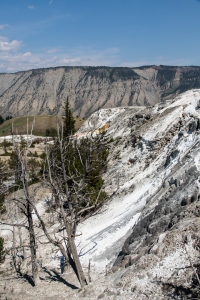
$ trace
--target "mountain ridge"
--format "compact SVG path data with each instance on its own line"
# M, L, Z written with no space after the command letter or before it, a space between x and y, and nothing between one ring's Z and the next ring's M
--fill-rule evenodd
M6 116L11 113L14 117L28 114L33 115L63 115L63 104L68 95L70 104L73 114L82 117L88 117L94 112L101 108L109 108L125 106L151 106L163 101L173 98L179 94L193 88L200 88L200 67L194 67L154 66L144 66L136 68L118 67L68 67L70 66L35 69L27 71L21 71L14 73L0 73L0 105L1 115Z

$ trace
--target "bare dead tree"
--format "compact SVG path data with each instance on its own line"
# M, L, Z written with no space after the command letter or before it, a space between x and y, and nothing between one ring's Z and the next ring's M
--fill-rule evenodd
M27 135L24 147L23 149L20 149L20 147L16 147L16 144L14 138L13 125L12 128L12 139L14 150L18 158L20 168L22 185L25 198L26 215L28 223L28 227L30 242L31 261L32 265L32 275L34 284L37 285L39 281L39 273L37 260L36 255L36 249L37 247L36 242L36 238L34 229L33 216L32 217L33 211L33 207L31 204L32 200L30 196L29 190L28 179L28 154L30 150L30 147L32 143L32 132L34 123L33 121L31 133L31 138L29 138L28 131L28 116L27 118Z
M17 197L12 200L18 205L21 204L20 207L23 211L26 219L24 224L16 222L10 223L6 223L1 220L0 223L16 227L18 227L20 232L21 227L25 227L29 231L30 245L31 258L32 270L32 275L34 284L37 285L39 281L39 277L37 260L36 255L36 247L37 249L33 218L33 208L32 204L33 200L32 200L29 192L28 177L28 157L29 149L32 143L32 133L34 121L32 125L31 135L29 137L28 130L28 116L27 118L27 134L26 138L23 142L23 148L21 141L17 142L14 135L13 122L12 125L12 142L15 154L16 154L19 165L20 175L20 180L22 185L22 189L24 194L24 199L22 200ZM25 225L27 221L28 225Z
M23 258L25 262L26 260L26 256L27 258L26 251L26 250L23 244L22 236L21 227L18 227L18 233L19 237L20 245L21 248L23 253ZM20 206L16 205L16 218L18 225L19 223L19 207Z
M102 204L102 201L106 199L106 194L102 189L102 180L99 174L106 166L108 152L107 145L108 141L104 131L98 133L91 132L87 138L79 139L71 136L70 138L64 139L62 126L57 125L58 135L55 144L52 148L47 148L47 162L48 174L45 179L51 188L54 195L54 199L56 203L56 212L61 225L60 231L66 231L66 238L62 237L59 241L48 237L49 241L59 248L65 258L66 261L69 262L76 274L81 285L82 286L86 285L87 281L80 262L75 242L76 232L78 223L85 218ZM62 247L66 242L66 248Z
M66 140L63 136L63 127L58 124L57 129L57 137L52 147L46 146L46 169L43 173L45 181L52 190L53 197L51 203L55 217L52 218L60 220L60 231L51 235L38 211L33 198L30 196L28 182L28 173L27 160L29 149L33 139L28 139L28 117L27 119L27 136L23 150L15 141L13 133L13 146L19 162L20 170L20 178L22 185L24 196L24 201L17 196L14 200L23 212L26 217L22 223L18 221L14 224L0 221L0 223L20 228L24 227L29 231L33 281L36 285L39 280L38 267L36 255L36 249L37 247L32 214L35 213L40 223L42 229L49 242L59 249L64 257L66 262L70 264L76 274L81 286L87 285L87 281L80 262L75 242L77 225L102 205L102 203L106 198L106 194L102 189L103 181L100 174L105 171L107 162L109 138L106 135L105 131L90 131L89 135L84 138L78 138L70 136Z

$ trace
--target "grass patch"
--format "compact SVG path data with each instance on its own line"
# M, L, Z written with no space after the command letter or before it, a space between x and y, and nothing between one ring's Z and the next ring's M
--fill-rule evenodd
M35 122L33 130L33 134L37 136L45 136L46 134L46 129L54 128L54 129L58 128L56 122L58 117L59 122L62 122L62 116L53 116L47 115L45 116L35 116ZM27 130L27 120L26 116L22 116L24 117L17 117L13 119L5 121L4 122L0 127L0 137L4 136L11 135L12 122L13 120L15 134L26 134ZM83 123L84 121L85 120L79 118L75 118L75 127L77 131ZM34 121L34 116L30 116L28 126L29 130L29 134L30 132L32 127L33 119Z
M0 154L0 156L11 156L12 152L5 152L7 153Z

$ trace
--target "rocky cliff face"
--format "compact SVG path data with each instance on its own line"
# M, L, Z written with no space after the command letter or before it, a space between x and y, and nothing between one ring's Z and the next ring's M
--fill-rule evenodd
M87 117L100 108L111 108L125 106L150 106L168 98L173 98L178 94L192 88L200 88L200 67L178 67L152 66L150 67L143 67L134 69L128 68L88 67L63 67L33 70L11 74L0 74L0 107L1 115L6 116L9 114L20 116L27 114L28 111L30 115L47 114L52 114L63 115L63 104L68 95L73 114L82 117Z

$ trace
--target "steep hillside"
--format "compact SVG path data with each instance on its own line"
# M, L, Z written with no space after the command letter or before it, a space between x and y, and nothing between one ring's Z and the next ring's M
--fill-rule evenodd
M194 90L185 93L172 100L157 105L151 108L137 108L133 107L110 109L106 109L92 115L83 125L80 130L80 135L90 128L101 127L107 124L109 133L113 135L115 147L107 171L104 175L106 191L110 194L110 202L96 215L80 226L80 230L83 234L78 239L79 246L83 254L82 260L86 266L87 260L92 259L96 273L105 274L106 265L111 268L109 280L105 278L104 287L99 287L96 283L92 293L88 290L89 299L94 299L99 295L104 295L108 299L112 299L111 295L117 295L121 286L119 299L165 299L166 295L171 293L173 299L174 291L181 295L191 294L190 288L192 284L193 272L192 267L187 268L190 263L198 261L199 254L198 245L199 241L200 217L199 209L200 191L200 90ZM97 290L93 296L95 288Z
M148 66L134 69L128 68L90 67L61 67L26 71L13 74L0 74L0 111L3 116L10 114L17 116L21 116L26 115L27 111L32 115L63 115L63 103L68 95L73 114L82 117L87 117L100 108L109 108L125 106L151 106L163 100L174 97L181 92L194 88L200 88L200 67L178 67L156 66Z
M127 299L144 300L185 299L198 298L200 284L198 280L200 249L200 141L200 89L193 89L182 94L175 98L148 108L144 107L128 107L103 109L90 116L77 133L78 137L83 136L92 130L104 127L113 139L110 144L110 159L107 168L103 174L105 189L109 196L108 200L102 208L78 226L76 241L79 255L84 268L87 273L89 260L91 264L90 275L92 279L90 285L76 291L77 283L73 282L73 276L69 273L65 275L60 275L60 268L61 254L48 244L38 244L38 254L40 258L43 283L40 287L23 290L26 299L34 299L35 295L40 299L46 299L50 297L58 299ZM23 278L16 280L6 277L7 281L12 280L12 285L16 292L16 297L20 298L24 282ZM0 281L0 290L4 291L5 297L15 299L8 287L4 289L5 278ZM41 193L38 197L38 205L44 217L45 213L45 199L41 200ZM11 241L11 234L8 230L2 231L2 235L7 238L7 246ZM58 224L54 224L51 228L53 233L56 229ZM49 279L54 287L48 290ZM55 282L59 273L59 288ZM9 261L2 268L7 269ZM46 277L45 272L51 275ZM61 281L67 284L62 286ZM57 277L53 277L54 272Z

